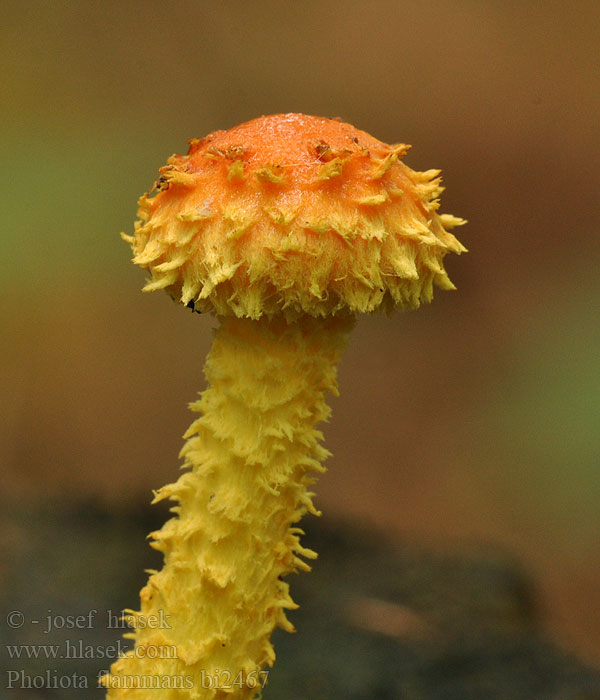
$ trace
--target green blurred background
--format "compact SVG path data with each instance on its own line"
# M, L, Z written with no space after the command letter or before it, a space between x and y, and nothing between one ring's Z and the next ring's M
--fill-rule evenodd
M186 140L265 114L292 111L341 117L385 141L414 144L405 161L415 169L442 168L446 186L441 210L470 220L458 234L471 252L447 263L458 293L439 293L431 306L410 314L361 319L340 370L341 394L325 434L333 455L317 488L322 510L386 530L392 537L445 547L457 542L492 542L517 556L536 582L546 628L561 645L600 665L600 341L598 239L600 64L600 6L596 1L511 3L440 0L424 3L352 0L180 2L5 2L0 33L3 124L0 133L3 168L0 272L2 391L0 430L1 486L13 505L56 499L102 503L116 511L149 499L151 489L175 478L182 433L191 420L186 405L204 385L202 366L216 321L178 309L164 294L142 295L143 274L130 264L130 252L118 232L132 230L137 197L149 187L170 153L186 151Z

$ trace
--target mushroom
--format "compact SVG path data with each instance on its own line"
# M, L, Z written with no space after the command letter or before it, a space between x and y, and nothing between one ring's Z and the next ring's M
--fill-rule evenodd
M337 393L336 368L357 312L415 308L432 298L434 286L453 289L442 262L446 253L466 250L448 230L464 221L438 212L439 171L414 172L400 160L409 147L402 144L390 146L342 121L295 114L262 117L190 142L188 154L171 156L151 191L139 199L139 216L133 236L123 236L134 252L133 262L151 273L144 291L164 289L176 300L198 312L215 314L220 321L204 370L209 386L190 407L198 416L185 434L183 476L155 492L154 502L170 498L175 516L152 536L152 546L164 554L164 569L152 572L141 593L141 611L132 611L134 648L117 660L104 680L110 698L146 698L146 690L155 688L154 698L254 698L276 657L270 639L275 626L295 631L284 611L296 608L284 578L292 571L311 569L306 561L318 555L301 545L298 523L306 511L317 515L310 488L329 453L321 446L322 434L315 426L330 417L325 394Z

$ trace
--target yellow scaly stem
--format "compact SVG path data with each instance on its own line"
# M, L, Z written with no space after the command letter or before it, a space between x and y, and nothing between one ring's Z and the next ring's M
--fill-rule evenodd
M336 368L353 322L351 318L316 319L305 317L292 325L283 320L252 319L222 318L204 369L210 386L190 408L199 415L185 435L186 442L181 452L186 470L176 483L160 488L154 500L173 499L175 516L153 535L152 546L164 553L164 569L152 574L140 594L141 610L131 614L137 620L134 649L115 662L103 682L108 687L107 700L237 700L257 697L263 676L257 674L276 659L270 638L275 626L294 631L284 612L297 607L289 595L289 585L281 579L292 571L310 569L304 559L317 555L299 544L300 529L294 526L308 510L316 514L309 487L329 453L319 444L322 435L315 425L327 419L331 412L324 399L329 390L336 395Z

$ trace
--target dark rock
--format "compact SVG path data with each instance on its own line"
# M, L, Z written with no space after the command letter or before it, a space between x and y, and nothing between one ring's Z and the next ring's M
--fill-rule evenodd
M481 546L463 547L459 551L438 553L413 545L396 546L382 540L381 534L347 524L307 519L304 544L320 552L312 573L290 577L292 593L302 609L289 615L299 631L294 635L276 631L277 664L270 673L265 698L379 700L600 700L600 675L549 642L540 632L533 587L519 565L502 552ZM167 516L165 508L126 508L112 513L93 503L20 507L2 515L4 577L0 597L3 612L0 633L5 668L0 699L15 700L102 698L105 691L96 688L98 673L111 665L110 651L122 637L115 621L125 607L137 607L138 593L146 579L145 568L161 568L160 556L143 543L148 532L159 527ZM46 658L45 651L30 659L26 651L15 657L18 645L48 645L57 658ZM10 628L6 615L13 610L24 613L23 626ZM79 616L81 624L75 628L68 625ZM56 623L48 632L48 615Z

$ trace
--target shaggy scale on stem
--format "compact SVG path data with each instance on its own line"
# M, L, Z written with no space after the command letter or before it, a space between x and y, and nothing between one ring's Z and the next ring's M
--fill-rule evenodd
M154 502L167 498L176 502L175 516L153 535L152 546L164 553L164 569L152 574L141 594L141 611L131 613L140 620L166 620L159 629L141 624L134 634L136 650L114 664L110 681L115 686L126 685L130 677L154 677L165 684L182 685L187 677L198 690L217 679L248 680L235 697L253 698L257 672L274 663L275 655L269 639L276 625L293 632L284 610L296 608L283 577L295 570L311 570L305 560L317 556L298 542L302 531L294 526L307 511L316 514L309 488L328 453L319 443L323 435L314 425L328 419L330 410L325 401L326 392L336 393L336 368L352 323L349 319L316 320L309 317L296 324L277 321L225 318L218 329L204 370L210 386L190 408L200 415L189 427L181 454L187 471L174 483L157 491ZM177 658L153 658L155 649L170 649L177 647ZM121 690L110 690L108 698L129 697ZM140 690L130 696L143 697Z

